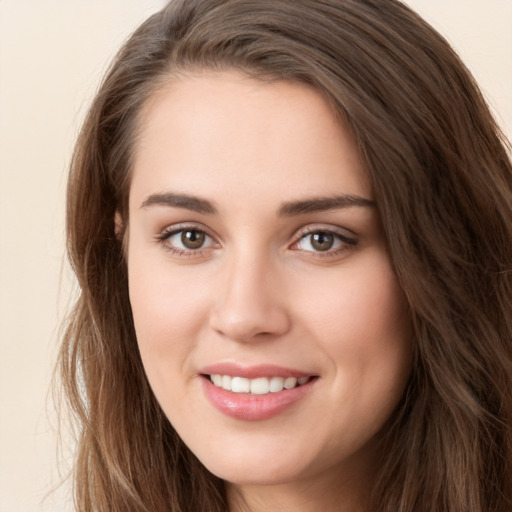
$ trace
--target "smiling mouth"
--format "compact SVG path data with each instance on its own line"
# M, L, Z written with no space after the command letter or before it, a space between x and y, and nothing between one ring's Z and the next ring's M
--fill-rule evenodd
M217 374L203 375L215 386L234 393L240 393L256 395L265 395L271 393L278 393L286 390L290 390L306 384L316 377L311 376L297 377L260 377L252 379L243 377Z

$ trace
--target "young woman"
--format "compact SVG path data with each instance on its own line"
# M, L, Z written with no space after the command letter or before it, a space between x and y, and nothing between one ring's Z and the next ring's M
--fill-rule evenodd
M506 512L512 508L512 170L503 138L472 78L448 44L410 9L396 0L176 0L145 22L132 36L115 59L90 110L74 153L68 189L68 251L82 291L65 332L61 363L65 386L80 426L75 476L76 504L78 511L227 512L271 510L377 512Z

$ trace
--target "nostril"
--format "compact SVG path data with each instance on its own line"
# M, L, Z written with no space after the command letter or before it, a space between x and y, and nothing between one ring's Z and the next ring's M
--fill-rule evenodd
M289 328L289 321L285 311L275 308L271 311L239 305L232 308L231 310L226 306L224 310L212 312L210 323L211 328L223 337L239 342L265 341L269 340L273 337L279 336L287 332Z

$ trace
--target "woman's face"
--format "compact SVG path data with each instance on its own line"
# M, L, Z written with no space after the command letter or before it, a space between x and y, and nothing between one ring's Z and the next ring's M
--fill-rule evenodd
M211 472L236 484L278 484L354 474L355 468L371 467L375 438L402 396L411 369L411 335L405 300L390 263L371 189L352 139L319 94L307 86L282 82L264 83L233 73L204 73L173 80L150 100L143 113L135 153L128 228L128 262L130 297L141 356L150 383L162 408L179 435Z

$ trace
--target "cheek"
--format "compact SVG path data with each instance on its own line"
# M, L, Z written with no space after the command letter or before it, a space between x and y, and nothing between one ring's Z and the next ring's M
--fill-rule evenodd
M329 291L318 295L316 300L309 300L308 314L310 329L329 358L333 371L333 388L345 396L345 400L353 404L354 408L365 411L360 417L375 417L376 423L385 420L403 394L412 367L412 329L405 297L386 258L380 257L366 263L361 271L356 268L343 273L343 279L333 280L323 288Z
M131 302L135 325L139 341L145 343L161 344L165 341L166 346L176 338L181 338L185 332L189 332L197 328L199 320L202 316L201 311L202 300L198 295L182 289L176 281L165 283L169 280L160 280L153 284L149 278L143 282L132 280L129 287Z
M346 334L357 337L362 341L379 343L379 339L385 338L394 332L398 333L402 330L408 319L405 297L391 269L386 260L372 265L366 265L362 268L349 269L338 276L327 276L325 283L317 282L317 292L314 299L309 298L309 309L317 319L317 324L332 332L335 338L335 333Z
M165 249L155 247L153 243L149 243L141 234L132 232L128 249L128 276L130 300L137 330L142 335L141 339L146 339L145 333L164 334L172 327L172 331L178 331L181 327L191 325L191 320L198 317L198 309L205 294L204 286L199 286L198 272L191 266L186 265L180 266L174 264L166 257Z
M144 252L135 247L130 254L128 269L130 299L138 345L147 375L156 394L161 389L168 388L171 381L190 367L190 356L205 325L209 295L207 287L199 286L197 278L197 270L194 275L191 267L174 268L161 255L157 258L152 257L151 251Z

